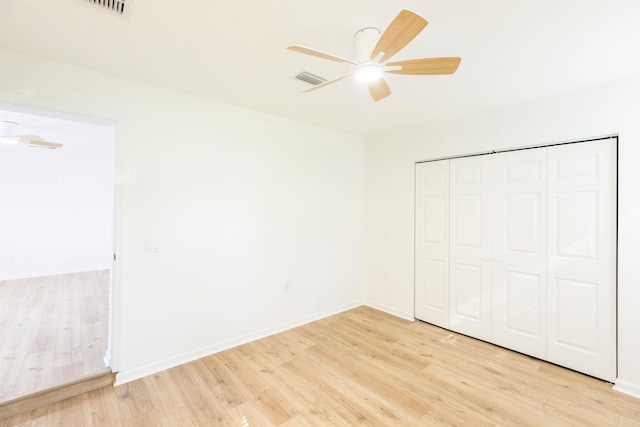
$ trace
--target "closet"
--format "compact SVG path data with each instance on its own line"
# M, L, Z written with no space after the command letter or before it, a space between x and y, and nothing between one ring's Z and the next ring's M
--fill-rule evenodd
M617 138L526 149L420 163L416 164L415 223L415 318L610 381L616 379L616 284Z

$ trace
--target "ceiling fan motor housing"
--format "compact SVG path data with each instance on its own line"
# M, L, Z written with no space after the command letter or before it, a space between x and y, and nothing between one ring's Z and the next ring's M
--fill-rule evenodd
M374 27L368 27L358 31L355 35L355 58L356 62L360 63L371 60L370 56L380 37L380 31Z

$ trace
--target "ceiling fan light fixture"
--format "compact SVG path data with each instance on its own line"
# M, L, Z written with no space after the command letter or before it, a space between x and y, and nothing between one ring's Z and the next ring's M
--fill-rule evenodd
M354 73L356 80L363 82L372 82L378 80L382 77L383 73L383 69L380 64L370 63L364 63L359 65Z
M0 143L3 144L12 145L16 145L20 143L21 142L19 138L11 137L6 137L2 136L4 137L0 137Z

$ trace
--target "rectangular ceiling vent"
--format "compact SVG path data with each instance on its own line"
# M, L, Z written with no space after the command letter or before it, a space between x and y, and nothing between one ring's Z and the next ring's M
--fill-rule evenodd
M125 0L86 0L88 2L119 14L124 14L125 8Z
M297 77L295 78L313 85L317 85L323 83L327 81L327 79L321 77L305 71L302 72L296 76Z

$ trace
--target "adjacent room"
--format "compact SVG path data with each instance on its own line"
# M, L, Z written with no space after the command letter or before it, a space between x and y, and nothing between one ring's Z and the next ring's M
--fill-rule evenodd
M113 124L87 122L5 110L0 110L0 124L5 143L0 144L0 252L0 306L2 331L0 349L0 402L8 401L106 371L108 367L110 281L113 255L113 199L114 177Z
M240 1L60 0L3 0L0 4L0 111L3 124L0 166L0 299L1 385L10 380L18 392L0 401L0 426L27 425L573 425L640 426L640 196L640 120L639 3L630 0L490 1L480 2L429 0L324 2L321 7L292 0ZM73 329L68 320L87 318L78 339L58 333L63 351L46 350L41 325ZM20 320L46 294L33 323ZM96 356L88 368L73 354L87 350ZM46 374L30 360L48 360L56 371ZM38 277L34 296L25 297L23 284ZM7 297L22 297L22 306Z

